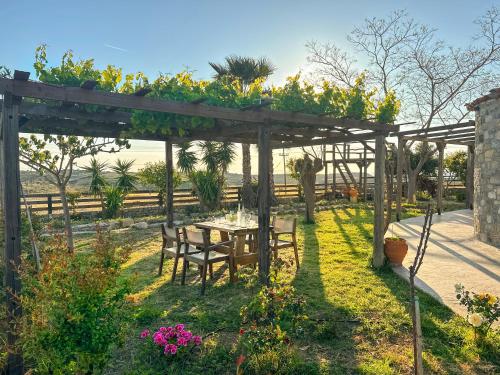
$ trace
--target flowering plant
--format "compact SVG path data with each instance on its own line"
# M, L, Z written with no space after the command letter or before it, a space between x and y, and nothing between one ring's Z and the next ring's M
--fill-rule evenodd
M467 320L476 330L484 334L489 330L492 324L500 318L500 301L498 297L488 293L476 293L465 290L464 286L460 284L455 285L456 291L456 297L460 304L467 308L468 315Z
M140 339L153 344L153 346L158 347L165 356L173 356L187 351L189 347L198 346L203 342L201 336L193 335L191 331L185 330L184 324L176 324L178 325L165 327L163 326L153 333L148 329L143 330L140 334Z

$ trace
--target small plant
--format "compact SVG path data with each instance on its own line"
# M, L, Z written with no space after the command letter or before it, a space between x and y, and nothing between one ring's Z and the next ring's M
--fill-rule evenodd
M417 191L416 195L416 199L419 201L429 201L433 198L432 197L428 192L424 191Z
M110 186L106 188L104 196L104 204L106 217L111 218L116 218L120 212L123 207L126 194L119 187L115 186Z
M304 330L304 325L308 319L304 312L305 306L305 301L303 297L296 294L294 287L279 280L278 274L279 270L286 266L292 266L279 259L274 262L272 269L270 285L262 287L259 293L252 299L248 305L242 307L241 312L242 322L243 326L240 330L240 344L244 352L250 355L276 349L278 347L284 348L289 345L291 336L297 336L302 334Z
M474 328L475 334L479 333L482 335L486 335L492 324L500 318L500 299L492 294L486 293L476 293L466 290L463 285L459 284L455 285L456 291L456 297L460 304L466 307L468 314L467 320Z
M178 324L174 326L161 327L151 335L151 330L147 329L143 330L140 334L140 339L145 341L145 344L148 345L148 349L159 351L169 357L178 355L189 352L192 347L199 346L202 344L202 340L201 336L193 335L191 331L185 330L184 324Z

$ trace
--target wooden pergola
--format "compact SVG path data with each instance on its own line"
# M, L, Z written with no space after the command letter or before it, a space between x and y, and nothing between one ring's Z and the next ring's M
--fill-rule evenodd
M0 127L0 183L1 207L4 229L7 298L9 319L8 345L13 347L16 341L15 321L22 314L17 297L21 291L21 283L18 272L21 252L21 224L19 150L19 132L133 139L165 142L166 148L167 187L166 220L169 226L173 226L173 187L172 180L173 168L172 145L191 140L208 140L258 144L258 170L259 276L266 283L269 274L270 180L269 158L273 148L281 148L333 144L351 141L375 140L375 170L373 262L375 266L383 265L385 137L398 130L398 126L350 119L336 119L329 116L270 110L266 109L267 102L239 109L205 105L203 98L190 102L169 101L148 97L149 89L142 89L133 94L112 93L94 90L98 82L88 80L79 87L56 86L29 80L29 72L16 71L13 79L0 78L0 93L3 97ZM209 118L214 119L214 127L207 129L194 129L180 134L173 125L171 136L158 133L135 133L131 123L131 110L139 110ZM22 374L22 358L20 353L12 352L9 356L9 374ZM102 112L87 112L81 107L88 104L101 106Z
M438 168L437 191L437 211L440 216L443 208L444 150L447 144L466 146L468 151L466 183L466 204L468 208L472 208L473 192L474 147L475 141L475 122L471 120L467 122L421 129L393 132L391 136L398 136L397 169L396 215L397 221L400 221L402 197L402 192L403 188L402 183L404 156L404 147L408 141L418 141L422 142L435 143L438 150Z

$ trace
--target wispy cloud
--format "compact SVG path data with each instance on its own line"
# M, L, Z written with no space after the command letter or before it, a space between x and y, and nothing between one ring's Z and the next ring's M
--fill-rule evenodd
M104 44L105 47L109 48L123 52L128 52L128 50L120 47L109 44Z

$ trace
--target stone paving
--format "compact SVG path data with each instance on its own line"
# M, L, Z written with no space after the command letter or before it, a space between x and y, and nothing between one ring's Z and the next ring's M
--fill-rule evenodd
M428 248L422 265L417 276L416 286L449 307L458 314L465 316L467 311L458 304L455 295L455 285L460 282L468 290L476 292L488 292L500 297L500 249L477 240L474 237L473 222L473 214L471 210L457 210L459 211L445 212L440 216L434 213ZM402 267L393 267L394 272L408 280L408 267L412 264L419 241L424 218L420 216L389 225L387 236L398 236L407 240L409 250Z

